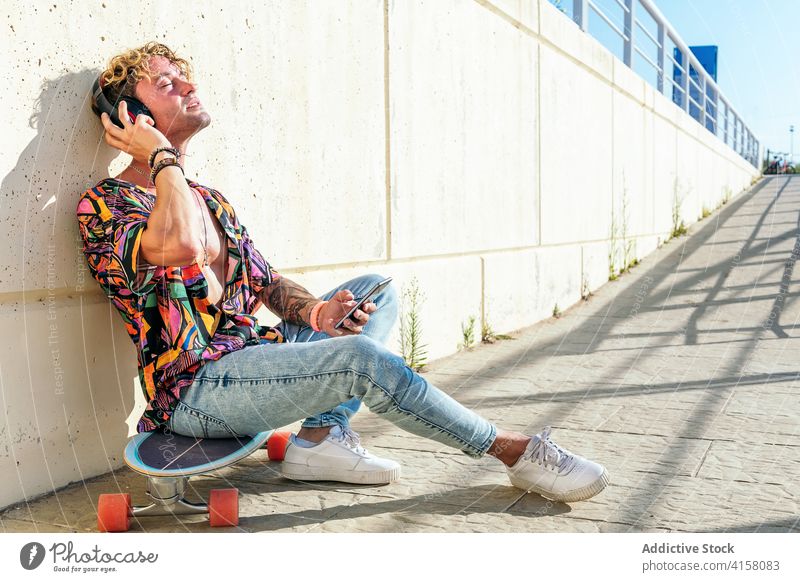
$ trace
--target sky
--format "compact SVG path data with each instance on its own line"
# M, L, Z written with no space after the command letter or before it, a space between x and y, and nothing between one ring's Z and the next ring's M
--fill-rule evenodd
M795 125L794 148L794 162L800 161L800 58L800 0L654 0L656 5L687 45L718 45L718 68L717 85L765 149L790 153L790 125Z

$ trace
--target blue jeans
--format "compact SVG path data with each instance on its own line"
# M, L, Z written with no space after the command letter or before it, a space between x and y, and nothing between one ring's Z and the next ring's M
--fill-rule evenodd
M377 308L359 334L335 337L284 321L277 324L287 341L283 343L262 342L227 354L218 360L208 362L199 369L192 384L185 390L169 422L168 428L179 435L221 438L277 429L302 419L304 427L347 426L363 400L369 409L411 433L454 447L475 458L483 456L494 441L497 429L493 424L460 404L408 367L402 358L383 346L398 316L397 294L391 283L372 299ZM372 274L351 279L320 298L328 300L339 290L349 289L358 301L382 276Z

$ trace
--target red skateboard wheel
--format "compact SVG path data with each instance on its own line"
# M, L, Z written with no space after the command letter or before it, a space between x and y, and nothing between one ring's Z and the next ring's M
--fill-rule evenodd
M210 491L208 505L210 526L215 527L236 526L239 522L238 489L234 488L229 488L225 489L215 489Z
M98 499L97 513L98 519L98 530L101 532L124 532L129 530L131 513L131 495L128 493L120 493L116 494L101 494Z
M269 438L267 445L268 458L272 461L283 461L288 443L292 433L287 431L276 431Z

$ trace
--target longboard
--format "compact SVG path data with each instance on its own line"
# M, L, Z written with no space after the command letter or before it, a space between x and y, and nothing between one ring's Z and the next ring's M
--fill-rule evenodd
M179 515L208 513L211 527L238 525L238 492L237 488L215 489L210 491L208 503L196 503L188 501L183 497L189 477L207 473L230 465L254 453L266 445L269 460L282 461L291 432L264 431L255 435L217 439L188 437L169 432L153 431L135 435L129 442L124 451L124 460L131 469L148 477L147 493L153 502L146 506L132 506L130 493L101 494L98 499L98 529L102 532L115 532L128 531L132 517L163 515Z

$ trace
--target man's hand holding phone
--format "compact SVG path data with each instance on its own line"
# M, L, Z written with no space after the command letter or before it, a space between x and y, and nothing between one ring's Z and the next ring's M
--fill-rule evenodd
M130 122L127 110L127 104L124 100L120 100L118 108L118 116L124 127L121 128L114 124L107 113L101 113L101 122L105 130L104 138L107 144L132 156L136 161L147 164L150 154L155 148L163 146L172 146L161 132L153 126L153 121L149 116L143 115L137 116L135 124Z
M369 315L377 310L377 305L370 301L365 302L360 308L355 311L351 317L355 318L357 322L348 317L342 326L337 329L334 327L352 308L357 303L352 292L345 289L337 292L321 309L319 316L320 330L332 337L360 334L369 319Z

